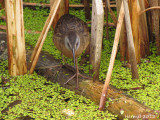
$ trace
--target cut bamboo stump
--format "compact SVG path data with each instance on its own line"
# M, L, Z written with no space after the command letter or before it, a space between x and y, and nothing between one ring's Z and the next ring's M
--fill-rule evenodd
M11 76L22 75L26 73L27 71L26 57L25 46L24 30L23 15L23 9L22 0L5 0L5 7L6 13L7 31L7 35L8 51L8 61L9 73Z
M90 55L90 61L93 66L94 77L93 78L94 81L99 79L99 73L101 57L102 42L103 32L104 16L104 12L103 7L102 0L93 0L92 3L92 17L91 34Z
M61 2L61 0L55 0L54 4L53 5L49 15L45 23L45 26L44 26L40 36L35 47L30 60L30 66L29 64L30 70L30 74L32 74L37 63L42 47L46 37L51 25L56 14L56 12Z
M140 15L150 10L159 9L160 9L160 6L155 6L157 7L151 7L144 10L140 12Z

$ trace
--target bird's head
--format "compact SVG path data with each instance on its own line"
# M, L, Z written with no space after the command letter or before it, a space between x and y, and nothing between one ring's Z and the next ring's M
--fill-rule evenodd
M69 31L67 35L66 33L64 40L65 44L65 46L68 50L72 51L73 58L74 62L74 68L75 66L75 56L76 52L80 46L80 38L78 34L74 31Z

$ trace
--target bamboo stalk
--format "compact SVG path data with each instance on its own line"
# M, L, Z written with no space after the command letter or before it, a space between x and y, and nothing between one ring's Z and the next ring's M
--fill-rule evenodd
M116 4L116 1L110 1L110 4Z
M12 76L18 75L22 75L26 73L27 71L26 57L25 46L24 30L23 15L23 9L22 0L5 0L5 6L6 14L7 32L7 36L8 54L8 60L9 74Z
M23 2L23 5L26 6L37 6L46 7L50 7L50 4L38 3L33 3Z
M69 14L69 0L65 0L65 8L66 14Z
M102 41L103 32L104 18L104 12L103 7L102 0L93 0L92 3L93 7L92 5L92 19L91 34L90 55L90 61L93 66L93 72L95 73L93 77L93 81L95 81L99 79L99 73L101 57Z
M151 11L152 19L153 25L152 23L153 27L153 31L155 32L156 46L157 51L157 55L160 55L160 40L159 35L160 37L159 24L160 24L159 21L159 10L156 9ZM159 1L157 0L149 0L149 3L151 7L157 7L159 5Z
M56 14L56 12L58 8L58 7L60 4L61 0L55 0L54 4L53 5L50 13L46 21L40 36L35 47L31 57L30 60L30 67L29 65L30 69L30 74L34 73L33 72L39 57L40 53L41 50L46 37L50 27Z
M91 19L91 15L90 10L89 1L87 0L83 0L84 7L85 11L85 18L89 20Z
M123 0L124 6L125 16L125 20L127 35L128 49L129 53L129 57L131 65L132 77L132 79L138 79L139 77L137 67L137 65L135 51L133 40L132 30L131 25L129 11L128 4L127 0Z
M50 4L38 3L31 3L23 2L23 5L26 6L39 6L46 7L50 7ZM82 4L77 5L75 4L69 4L69 7L72 8L83 8L85 6ZM115 5L110 5L111 8L115 8L117 6ZM105 4L102 6L105 7ZM91 5L90 7L92 7Z
M139 15L140 15L150 10L156 9L160 9L160 6L153 6L155 7L151 7L146 9L142 11L141 11Z
M108 23L108 26L113 27L117 27L113 24L115 23ZM91 24L91 21L89 21L85 23L90 24ZM104 28L106 26L106 22L104 22Z
M78 5L70 4L69 7L74 8L83 8L85 6L81 4ZM115 5L110 5L111 8L115 8L117 6ZM105 4L103 4L103 7L105 7ZM92 7L91 5L90 7Z
M67 1L65 0L61 0L60 4L58 8L55 16L52 24L54 30L57 23L61 16L65 15L63 14L68 14L69 10L68 12L68 8ZM55 1L56 0L50 0L50 6L51 4L50 9L51 9Z
M134 1L132 1L128 4L133 7L130 7L130 12L129 10L131 17L132 15L131 19L132 23L131 21L132 31L132 33L134 41L133 40L135 52L136 58L137 63L140 63L141 59L141 55L140 48L141 50L140 44L143 39L141 38L143 38L140 33L141 27L140 22L140 18L139 13L141 8L140 7L140 3L136 0Z
M124 17L124 9L123 2L122 2L120 11L119 15L118 22L115 35L113 47L111 56L108 70L106 77L105 83L102 91L100 102L99 106L99 110L102 110L100 111L104 110L105 105L106 101L106 97L108 92L109 84L110 81L113 68L116 55L119 41L120 35L120 33Z
M123 61L128 60L127 51L127 40L126 33L125 24L123 20L120 36L120 43L119 41L120 49L120 61ZM121 6L122 0L116 0L117 8L117 14L119 15L120 10Z

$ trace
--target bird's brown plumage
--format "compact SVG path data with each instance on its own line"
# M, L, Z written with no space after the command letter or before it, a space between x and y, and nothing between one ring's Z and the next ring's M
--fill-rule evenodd
M80 19L74 16L69 14L66 14L62 16L57 23L56 27L55 28L54 34L53 41L57 49L61 51L65 56L69 58L73 58L72 51L66 48L65 43L65 36L68 36L66 35L70 34L73 35L70 32L72 31L76 33L79 36L80 40L80 46L75 52L75 56L76 58L86 49L89 44L90 40L89 31L86 23L84 22Z

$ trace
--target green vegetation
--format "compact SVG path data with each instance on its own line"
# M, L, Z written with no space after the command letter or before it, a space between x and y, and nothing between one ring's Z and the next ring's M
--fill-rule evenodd
M82 119L88 117L87 119L115 119L116 116L114 116L107 112L99 112L97 105L89 100L81 96L77 95L71 91L61 87L57 84L49 82L44 78L40 76L35 73L32 75L28 75L20 76L12 78L8 75L7 66L7 61L1 61L0 66L0 83L2 83L2 79L10 79L10 82L6 83L5 86L0 85L0 101L2 101L0 105L0 111L4 110L11 103L16 100L22 100L21 104L17 104L6 113L0 114L0 118L2 117L9 120L24 116L30 116L31 118L44 119ZM126 93L130 95L154 110L160 110L160 71L160 56L156 56L155 44L152 44L150 49L152 53L152 55L142 60L141 64L138 65L139 74L140 78L137 80L131 80L131 73L129 68L123 67L123 63L120 62L120 53L118 53L115 63L113 71L112 78L110 84L118 88L126 91ZM42 31L44 25L50 10L47 9L36 7L36 10L31 9L26 7L24 9L25 41L31 45L35 46L40 34L36 34L35 31ZM103 43L103 47L101 64L100 73L100 80L104 81L108 67L115 33L115 29L111 28L109 35L110 39L108 40L105 39L105 31L104 29ZM42 49L44 51L46 51L54 57L61 60L61 55L52 42L53 32L52 27L48 34ZM73 14L78 17L85 21L84 10L80 10L70 9L70 14ZM22 0L26 2L49 3L49 0ZM85 65L79 66L85 69L85 73L89 73L89 65L83 64ZM69 110L74 112L74 116L67 116L64 111ZM67 63L71 63L73 65L72 59L65 58L67 59ZM71 0L70 3L76 3L80 0ZM0 20L0 25L5 25L6 23ZM0 11L0 15L4 14L4 11ZM27 30L32 30L32 33L28 33ZM9 85L11 86L6 89L2 89ZM79 57L79 61L82 59ZM111 21L111 18L108 19Z
M29 116L32 118L36 118L36 120L43 119L51 120L58 119L58 120L65 119L86 119L84 118L93 119L111 119L109 120L115 119L115 116L107 112L100 112L97 105L88 99L84 98L83 96L77 95L76 96L74 92L61 87L60 86L59 84L55 84L51 82L47 82L47 81L44 77L40 76L35 73L31 75L27 75L15 77L11 78L8 74L8 71L4 69L7 67L7 61L4 61L0 63L1 70L0 68L0 73L4 73L0 75L0 83L2 83L2 78L9 79L11 80L4 86L0 88L0 100L1 102L0 107L0 111L4 110L11 103L16 100L22 100L21 104L16 105L7 112L2 114L0 114L0 118L2 118L6 120L13 120L17 118L21 118L24 116ZM75 115L71 116L67 115L66 110L70 110ZM8 86L9 84L9 88L4 88Z

